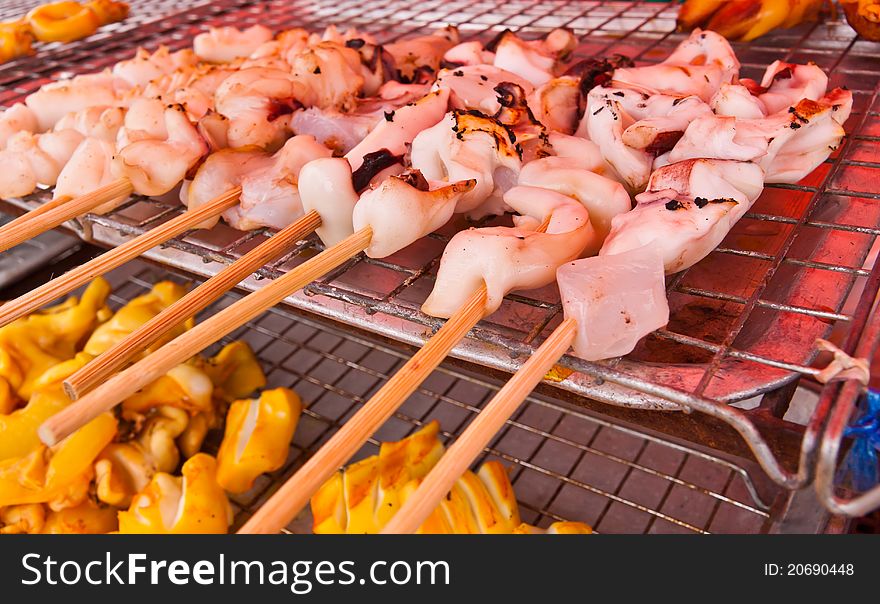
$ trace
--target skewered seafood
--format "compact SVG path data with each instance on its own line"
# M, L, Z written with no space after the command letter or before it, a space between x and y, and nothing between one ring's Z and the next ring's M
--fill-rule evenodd
M272 39L272 32L267 28L260 25L255 25L243 30L232 27L211 28L206 32L197 35L193 40L193 50L200 59L214 63L230 63L237 59L250 57L259 47Z
M438 437L439 423L433 420L420 430L400 441L381 443L379 453L352 464L336 474L312 497L311 506L314 523L313 529L316 534L341 533L358 534L379 532L414 491L418 484L436 463L445 450ZM514 492L504 467L498 462L485 462L476 474L468 471L457 481L448 495L420 529L420 533L493 534L542 532L521 521ZM566 532L588 533L591 529L582 523L555 523L547 529L547 533Z
M669 319L669 308L666 298L663 260L655 246L649 245L616 254L605 254L564 264L559 267L556 276L560 291L565 317L577 319L578 331L573 344L574 352L578 357L592 361L625 355L632 351L641 338L666 324Z
M596 230L591 222L591 215L580 202L552 190L526 186L516 186L505 193L504 202L519 214L514 219L516 227L489 227L458 232L449 242L444 251L434 288L421 309L431 316L449 317L483 283L488 291L484 313L488 315L497 310L506 294L515 289L533 289L552 282L558 266L578 257L587 247L598 248ZM536 230L546 220L547 226L544 232Z
M771 0L735 0L728 2L720 0L685 0L680 9L677 20L679 30L689 30L699 26L715 31L729 39L749 41L761 36L776 28L790 28L806 21L815 21L820 11L826 4L826 0L789 0L782 2Z
M724 238L732 227L749 209L763 189L763 170L754 163L723 160L691 159L658 168L652 175L646 191L636 197L637 205L632 211L616 216L612 221L612 227L599 255L618 254L649 245L662 256L666 272L673 273L688 268L709 254Z

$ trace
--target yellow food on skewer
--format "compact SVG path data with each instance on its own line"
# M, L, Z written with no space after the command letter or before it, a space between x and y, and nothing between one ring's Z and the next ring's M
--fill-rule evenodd
M302 404L298 395L284 387L263 392L258 399L240 400L232 404L227 415L224 437L218 453L218 481L225 490L232 493L241 493L250 489L258 475L279 469L287 459L290 444L302 410Z
M816 20L822 7L827 4L827 0L734 0L726 2L717 0L686 0L680 8L677 21L679 30L688 31L700 27L714 31L732 40L750 41L767 33L776 28L791 28L803 22Z
M39 40L45 42L70 42L93 34L101 24L97 15L90 9L76 2L70 1L62 1L39 6L31 10L27 15L26 19L35 37Z
M33 53L32 44L33 40L33 36L27 23L23 21L0 22L0 63Z
M116 312L111 319L97 328L85 344L84 352L96 357L105 351L150 320L186 294L186 287L170 281L163 281L155 284L148 293L133 299ZM189 319L183 324L175 328L145 351L149 353L194 325L194 319Z
M439 422L433 421L402 441L381 443L379 454L354 463L328 480L311 499L311 508L314 521L313 530L316 534L341 533L355 534L378 533L416 489L419 483L435 465L445 450L439 439ZM593 531L586 524L573 522L555 523L545 530L525 524L521 520L514 491L503 465L495 460L483 464L477 473L467 471L456 483L448 495L419 529L418 533L465 534L503 534L516 533L585 534Z
M869 40L877 41L880 40L880 1L874 0L841 0L841 4L848 22L856 31L860 35Z
M225 533L232 521L232 511L225 493L216 481L217 464L215 459L209 455L201 453L191 458L183 465L181 478L164 473L156 474L146 489L134 498L128 511L119 512L119 533L158 533L162 534Z
M111 286L102 278L93 281L85 291L81 299L74 297L59 305L20 319L0 329L0 413L10 413L18 404L28 400L33 392L35 381L49 369L59 363L73 358L84 340L100 322L106 320L110 312L105 305Z

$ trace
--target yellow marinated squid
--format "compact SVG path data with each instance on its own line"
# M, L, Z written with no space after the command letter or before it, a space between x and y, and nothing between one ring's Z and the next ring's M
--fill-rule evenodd
M378 533L414 491L443 454L444 448L438 437L440 423L433 421L414 434L400 441L381 444L379 454L360 461L337 473L323 485L310 501L314 520L313 531L317 534L342 533ZM419 533L461 534L562 533L590 533L590 527L581 523L555 523L545 530L522 523L512 485L502 464L491 460L483 464L477 474L468 471L457 481L448 495L419 529Z
M97 327L85 345L83 351L96 357L106 351L135 331L186 294L186 287L170 281L163 281L155 284L148 293L133 299L117 311L110 320ZM194 319L190 318L181 325L174 328L145 351L145 355L160 347L194 325Z
M99 416L53 447L39 446L25 456L0 461L0 507L31 503L48 503L52 509L58 510L76 505L86 499L94 472L93 465L97 456L117 435L117 422L112 414L106 413Z
M44 421L70 404L70 400L63 389L63 381L88 363L93 357L84 353L78 353L75 357L51 367L33 383L33 392L26 406L7 414L0 415L0 460L25 456L40 446L40 440L37 434L38 428Z
M289 446L297 425L302 409L302 404L298 395L285 387L262 392L258 399L240 400L233 403L227 414L225 433L218 454L218 482L229 493L243 493L252 487L255 480L259 475L281 468L288 457Z
M63 361L73 358L85 338L89 336L95 327L111 315L105 303L110 291L110 285L102 278L98 278L91 283L80 298L72 297L60 305L29 315L0 328L0 413L9 413L20 403L28 401L33 391L35 381L50 368Z
M133 499L129 509L118 513L119 532L127 534L141 533L166 534L225 533L232 521L232 511L225 493L216 481L217 461L209 455L200 453L191 458L183 465L182 476L178 477L162 472L155 475L147 487Z
M124 419L134 422L137 427L137 434L127 442L112 443L101 453L95 466L97 498L104 503L127 508L133 496L143 490L158 472L174 472L182 458L187 459L198 453L209 430L219 426L220 408L231 394L243 399L265 384L265 377L251 349L244 342L233 342L222 349L216 356L206 359L199 357L177 367L123 402L121 414ZM282 450L286 459L288 436ZM299 413L298 405L293 422L294 429ZM262 452L271 450L264 446Z

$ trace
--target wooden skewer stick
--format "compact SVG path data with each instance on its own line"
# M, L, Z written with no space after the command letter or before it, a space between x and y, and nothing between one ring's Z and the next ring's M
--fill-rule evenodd
M270 261L280 256L321 225L320 215L313 210L295 221L191 291L79 370L64 381L64 388L71 400L76 400L105 380L168 332L199 312L244 279Z
M0 327L17 319L72 291L81 285L109 271L180 234L221 213L236 204L241 191L240 187L236 187L204 205L180 215L60 276L25 294L0 306Z
M446 357L452 349L484 315L487 293L483 285L403 367L302 466L245 524L238 533L277 533L306 506L310 498L335 471L352 457L367 440L403 403Z
M372 229L367 226L339 243L291 270L255 292L246 296L182 334L156 351L109 379L89 393L43 423L37 432L41 440L51 447L99 415L165 374L172 369L314 280L325 274L368 247L372 237Z
M53 200L23 215L0 228L0 252L4 251L78 216L87 213L95 208L116 198L120 198L120 202L134 191L130 182L127 178L122 178L97 189L89 193L72 199L64 198Z
M482 410L442 457L400 509L381 532L387 534L413 534L426 520L450 491L455 483L466 471L521 404L558 360L568 349L576 334L577 324L574 319L565 319Z

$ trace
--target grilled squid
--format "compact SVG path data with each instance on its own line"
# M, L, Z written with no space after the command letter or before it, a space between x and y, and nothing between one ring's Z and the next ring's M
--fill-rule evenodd
M62 170L84 138L82 134L72 129L66 129L56 132L49 132L38 134L22 131L10 137L5 148L0 153L0 162L4 166L0 176L0 198L5 199L25 196L31 193L40 185L51 186L55 184Z
M119 140L129 144L117 143L118 150L113 165L115 177L125 176L130 180L135 191L143 195L158 196L167 193L183 180L186 175L208 151L208 145L189 120L183 107L176 105L162 108L160 113L153 106L145 106L149 101L144 101L144 112L152 119L145 125L137 118L141 108L132 107L126 115L124 127L119 131Z
M313 137L300 135L289 139L281 149L257 165L253 165L240 181L242 191L238 205L224 212L223 217L232 227L241 230L248 230L266 226L278 229L285 227L304 214L298 186L300 171L305 164L315 159L330 156L331 152L325 147L316 142Z
M255 25L248 28L240 30L234 27L209 28L209 32L198 33L193 40L193 48L196 55L202 60L214 63L229 63L239 58L249 57L263 44L272 40L272 34L269 29L261 25Z
M215 92L214 104L217 111L229 120L227 135L230 147L239 147L251 144L262 147L271 148L279 146L289 131L290 113L301 104L297 98L297 90L289 73L278 69L254 67L238 71L223 80Z
M613 77L614 84L624 87L629 87L652 94L657 93L697 96L707 103L723 84L736 81L740 65L730 45L722 36L710 31L695 30L687 40L683 41L667 59L658 64L631 68L622 68L615 70Z
M19 132L37 132L39 127L36 114L26 105L22 103L17 103L0 113L0 150L4 149L10 137Z
M228 411L224 436L218 452L217 481L225 490L232 493L242 493L251 488L255 479L261 474L279 469L288 457L290 442L296 428L302 408L299 396L284 387L262 392L259 399L241 400L234 402Z
M444 251L434 287L421 309L428 315L447 318L463 305L484 283L487 290L487 300L484 312L484 317L497 310L506 294L513 290L537 288L552 282L559 266L578 257L586 247L598 247L596 232L590 220L590 213L577 200L553 191L536 187L520 186L510 189L504 196L504 201L520 215L514 218L515 227L491 227L465 230L458 233L450 240ZM547 225L545 233L537 230L545 221Z
M821 164L840 143L845 133L840 121L847 118L852 105L852 97L850 91L837 89L818 102L804 99L795 105L766 118L750 119L716 116L701 117L690 124L682 138L669 153L668 160L674 162L694 158L706 158L753 161L764 170L766 183L797 183Z
M393 58L399 79L404 82L412 82L419 81L423 74L432 79L434 74L439 70L441 60L446 52L459 42L459 33L456 27L448 26L428 35L415 37L384 45L384 48Z
M562 157L548 157L530 162L524 165L519 177L518 184L552 190L575 199L589 211L590 221L595 231L595 237L586 248L587 255L596 253L610 230L613 217L631 210L631 201L629 195L621 184L577 166L577 161Z
M92 106L116 106L124 103L123 95L130 88L130 84L112 75L108 69L102 72L77 76L68 80L62 80L46 84L25 99L25 104L36 119L37 125L35 132L43 132L53 127L62 117L71 112L77 112Z
M530 82L513 73L491 65L475 65L444 69L439 72L433 88L437 89L446 89L450 90L449 99L451 108L462 110L475 110L490 115L496 114L501 108L496 88L501 84L506 83L513 84L521 87L526 96L532 94L536 88Z
M321 226L316 229L317 234L326 246L332 246L354 233L352 215L359 196L353 184L351 164L344 158L325 158L313 160L302 167L300 174L299 189L304 212L315 211L321 216Z
M376 125L364 139L345 155L354 171L360 168L366 155L385 148L392 155L402 156L418 134L441 121L446 112L449 94L447 90L441 89L430 93L423 97L394 111L384 114L384 118Z
M357 231L368 226L372 228L372 239L366 251L368 256L378 258L389 256L444 225L452 216L461 200L475 187L475 180L465 180L446 185L442 182L427 182L416 169L384 180L374 188L366 190L354 206L352 218L353 228Z
M540 86L552 79L558 62L567 58L575 48L577 40L570 30L557 28L547 34L545 38L540 40L524 41L508 29L487 46L494 54L493 64L497 67L516 74L536 86Z
M460 199L456 212L478 217L503 213L505 208L502 198L503 193L513 185L521 166L519 152L513 134L497 120L478 113L453 111L434 126L419 133L413 141L411 153L411 164L429 180L456 182L466 180L475 180L477 185Z
M166 46L162 45L153 54L142 48L138 48L133 58L117 62L111 70L113 76L133 87L146 88L150 82L178 71L184 71L196 65L198 58L189 48L172 53Z
M232 521L232 512L226 495L216 480L217 464L214 458L201 452L189 459L183 466L180 477L161 472L156 474L146 488L134 497L128 510L119 512L119 532L125 534L155 533L162 534L225 533Z
M709 159L692 159L661 167L652 174L647 190L636 197L637 205L633 210L616 216L612 221L612 227L599 255L618 254L651 244L660 254L668 275L688 268L709 254L726 236L735 223L745 214L763 190L763 171L755 163Z
M825 95L828 84L828 78L824 71L815 64L799 65L776 60L766 70L759 87L752 86L765 109L765 113L769 115L785 109L796 104L803 99L817 101ZM752 83L747 80L743 80L747 85Z
M298 186L300 171L305 164L314 159L331 156L330 150L318 143L310 136L302 135L291 138L273 155L258 148L250 147L235 149L224 149L214 153L201 165L186 190L185 203L189 209L194 209L206 203L237 185L242 187L239 204L223 213L223 217L234 228L245 230L266 226L281 229L304 214ZM207 228L216 224L218 217L199 226Z

